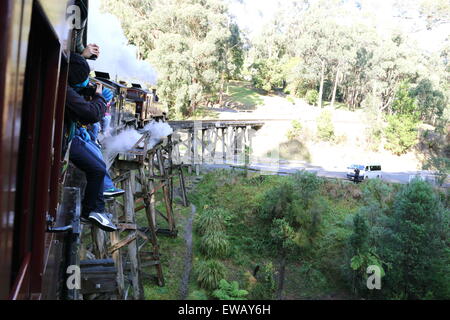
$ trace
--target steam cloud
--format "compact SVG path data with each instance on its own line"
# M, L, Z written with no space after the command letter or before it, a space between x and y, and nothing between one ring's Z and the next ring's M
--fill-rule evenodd
M106 138L102 142L103 148L103 153L107 169L110 168L114 160L119 153L124 153L130 150L143 135L133 128L122 132L118 135ZM173 129L166 123L153 121L146 125L143 130L150 132L150 137L148 147L150 150L158 143L166 137L173 133Z
M98 59L94 61L89 60L92 69L97 71L108 72L113 80L118 76L118 80L124 80L136 82L145 82L149 84L156 84L157 76L156 72L147 61L137 60L137 50L135 46L128 45L128 41L121 27L119 20L114 15L100 12L100 0L90 0L89 5L88 34L88 43L96 43L100 48L100 55Z

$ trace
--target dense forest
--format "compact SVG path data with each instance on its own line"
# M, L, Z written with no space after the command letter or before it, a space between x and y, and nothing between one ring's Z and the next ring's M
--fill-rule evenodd
M159 76L158 85L163 99L174 113L187 115L202 103L220 101L224 86L228 80L250 77L255 86L267 90L282 89L290 94L307 98L321 106L325 100L332 103L342 102L352 109L364 107L398 117L410 117L415 121L423 121L437 125L443 117L449 94L448 88L450 43L448 38L439 52L429 52L419 48L406 32L391 30L389 34L378 32L375 22L371 23L370 12L363 11L364 1L358 2L360 6L349 6L347 1L284 1L272 21L265 26L260 34L249 40L249 35L242 31L229 11L227 1L213 0L142 0L103 0L104 8L119 17L130 43L138 47L140 58L149 60L157 69ZM432 29L442 24L449 23L450 4L444 0L422 0L413 2L396 1L400 19L410 20L410 12L415 12L424 22L424 28Z

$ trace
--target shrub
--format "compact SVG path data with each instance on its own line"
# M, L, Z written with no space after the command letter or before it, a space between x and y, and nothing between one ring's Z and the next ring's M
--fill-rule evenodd
M409 151L417 142L417 135L418 137L417 126L418 124L414 117L415 116L403 115L391 115L387 117L388 125L385 131L387 142L384 147L388 150L392 151L394 154L399 155L403 154Z
M217 298L220 300L246 300L246 296L248 295L248 291L240 289L239 290L239 285L237 281L234 281L230 283L224 279L222 279L219 283L219 289L217 289L213 292L212 296Z
M319 116L317 120L317 134L318 138L325 141L329 141L333 140L334 136L334 126L332 120L332 115L330 111L328 110L324 110Z
M450 298L450 265L450 252L448 248L448 243L450 231L448 217L448 213L429 184L418 179L414 179L411 183L402 186L395 198L392 213L392 218L385 241L380 247L383 251L384 256L392 265L392 269L386 273L386 293L390 293L391 298L401 295L406 299L422 299L426 298L445 299Z
M199 234L203 235L210 231L211 232L215 232L215 231L219 232L225 230L225 223L224 219L225 217L225 213L223 209L206 209L198 216L196 225L196 229Z
M198 265L197 272L197 281L200 287L209 290L214 290L218 287L220 280L225 278L226 274L226 270L224 265L220 261L214 260L208 260L202 262Z
M317 90L308 90L305 96L305 98L308 103L308 104L315 105L317 105L316 104L318 100L318 94Z
M275 273L275 269L272 263L270 262L262 266L259 272L256 276L257 282L252 288L250 294L250 298L253 300L270 300L275 298L276 288Z
M227 256L230 250L230 245L228 241L224 232L220 231L208 231L202 236L200 244L200 248L203 254L208 257L213 258L215 257L220 258Z
M300 135L302 131L302 127L301 123L297 120L294 120L291 122L292 128L288 130L287 135L288 140L292 140L299 136L301 136Z
M436 171L436 178L437 176L436 182L441 186L443 185L450 173L450 159L445 157L437 157L433 156L428 160L427 161L424 166L424 169L428 170L431 169Z

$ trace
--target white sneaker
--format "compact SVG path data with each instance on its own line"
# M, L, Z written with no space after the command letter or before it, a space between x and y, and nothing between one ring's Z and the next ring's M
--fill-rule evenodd
M96 224L97 226L103 230L108 232L112 232L117 230L117 228L112 222L106 213L92 212L89 215L89 220Z

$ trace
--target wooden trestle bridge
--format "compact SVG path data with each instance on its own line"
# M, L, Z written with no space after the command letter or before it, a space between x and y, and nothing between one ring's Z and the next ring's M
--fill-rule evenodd
M215 121L172 121L168 122L175 132L152 148L148 148L150 135L146 132L132 149L125 153L119 154L114 161L110 170L111 177L117 186L126 191L122 196L107 200L107 208L113 215L113 222L119 227L116 232L107 233L94 226L81 224L80 240L75 240L78 253L75 263L81 266L81 290L73 290L71 296L75 299L144 299L143 282L144 277L152 278L159 286L164 286L164 277L160 257L165 253L160 251L158 243L158 235L177 237L177 231L173 205L175 197L179 197L182 205L188 206L183 167L198 170L199 165L203 163L238 161L246 159L251 149L254 132L264 125L264 121L213 120ZM80 204L79 193L74 193L75 187L83 189L83 174L71 165L69 170L67 188L63 189L66 197L79 204L71 206L74 217L79 216ZM145 219L136 219L137 213L145 210ZM179 185L176 195L174 186L175 180ZM154 272L149 274L148 267L154 268Z

